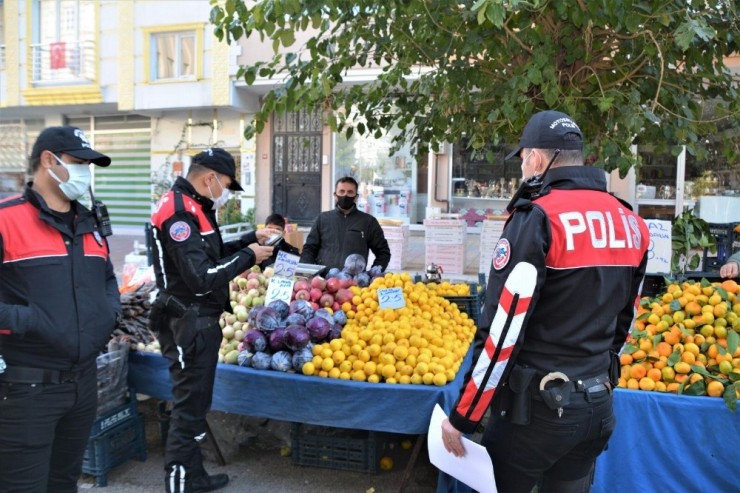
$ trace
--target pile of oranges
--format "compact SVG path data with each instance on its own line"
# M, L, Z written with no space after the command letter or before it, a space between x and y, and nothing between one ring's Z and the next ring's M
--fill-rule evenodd
M455 304L436 294L435 290L420 282L413 283L408 273L388 273L384 277L376 278L367 288L351 287L354 297L342 307L348 319L340 337L313 347L314 359L302 367L303 374L374 383L444 385L454 379L474 337L476 329L474 321ZM378 289L401 288L405 304L402 308L380 308Z
M712 283L704 279L700 281L669 282L664 293L654 298L642 298L630 336L620 356L621 368L619 387L632 389L723 397L730 407L736 407L736 401L740 396L740 286L733 280Z

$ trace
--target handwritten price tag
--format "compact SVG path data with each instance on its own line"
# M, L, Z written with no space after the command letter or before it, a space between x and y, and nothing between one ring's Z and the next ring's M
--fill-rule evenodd
M264 304L267 305L272 301L277 300L281 300L289 304L290 304L294 284L294 280L274 276L270 280L267 291Z
M396 309L405 307L405 300L403 296L403 290L399 287L394 288L378 289L377 293L378 297L379 307L382 309L389 308Z
M672 245L672 225L670 221L662 220L646 220L650 236L649 240L647 273L670 273L671 269Z
M300 258L299 256L283 251L279 251L274 266L275 276L278 276L288 278L293 276Z

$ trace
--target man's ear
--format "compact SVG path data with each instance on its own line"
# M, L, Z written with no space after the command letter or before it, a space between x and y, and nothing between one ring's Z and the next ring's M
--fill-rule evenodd
M41 153L40 159L40 165L46 168L51 168L58 163L55 158L54 154L50 151L46 150Z

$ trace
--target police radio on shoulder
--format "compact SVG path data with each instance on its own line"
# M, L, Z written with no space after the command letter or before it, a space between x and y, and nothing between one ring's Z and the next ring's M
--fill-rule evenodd
M96 221L98 223L100 235L103 237L107 237L113 234L110 218L106 205L102 202L96 199L93 194L91 187L90 190L90 194L92 201L92 208L95 215Z

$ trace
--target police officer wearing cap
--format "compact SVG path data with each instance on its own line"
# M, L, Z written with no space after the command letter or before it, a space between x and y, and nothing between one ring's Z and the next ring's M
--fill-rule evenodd
M211 491L224 487L230 478L225 474L210 475L205 471L199 443L205 437L207 412L210 408L219 348L222 338L219 319L224 310L231 311L228 284L234 277L271 256L274 248L260 245L275 231L265 229L247 234L239 240L224 243L221 238L215 212L226 203L231 191L243 190L235 176L235 161L229 153L219 148L209 148L193 157L186 178L178 177L169 192L160 199L151 218L154 267L159 293L150 313L150 327L158 332L163 355L169 360L169 371L173 386L173 405L165 452L165 485L167 493L190 493Z
M536 485L540 492L584 492L590 489L596 458L605 448L615 426L611 389L619 376L617 354L627 337L647 262L648 228L629 206L606 192L606 173L601 169L583 166L583 139L579 127L567 114L547 110L531 116L516 150L507 157L520 156L524 183L509 205L510 215L494 254L476 344L485 347L467 376L456 406L441 427L445 448L458 457L466 454L460 435L474 431L490 407L490 416L482 440L492 458L498 492L531 492Z
M0 492L76 492L84 454L97 410L97 378L96 357L109 341L121 309L117 282L102 228L95 214L77 201L91 186L90 163L103 167L110 166L111 159L93 149L82 130L68 126L46 128L38 135L28 163L32 178L21 195L10 197L0 203Z

